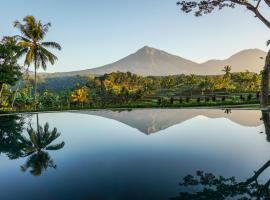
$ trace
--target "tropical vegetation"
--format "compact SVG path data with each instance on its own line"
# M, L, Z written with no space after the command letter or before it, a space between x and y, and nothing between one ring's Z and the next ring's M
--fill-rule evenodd
M20 35L4 37L0 43L0 112L9 112L45 110L83 109L94 108L116 108L123 107L127 108L142 107L174 107L197 106L217 106L247 104L258 104L261 97L261 85L264 72L260 74L254 73L248 71L235 73L232 72L232 67L227 65L220 71L221 75L204 76L192 74L188 75L183 74L170 76L151 76L145 77L127 72L116 72L105 74L101 76L94 76L90 74L86 76L50 77L38 75L37 71L40 67L45 70L48 64L54 64L58 58L46 48L50 48L61 50L61 46L55 42L45 42L44 39L51 25L50 23L43 24L32 16L26 16L23 20L23 22L15 21L14 26L20 31ZM24 66L20 66L18 61L22 56L24 61ZM28 69L32 64L34 68L34 74Z
M33 16L26 16L23 20L24 23L17 21L14 22L14 27L20 29L21 35L14 36L19 40L17 45L22 48L20 53L25 54L25 58L24 65L29 67L32 63L34 65L34 69L35 73L34 78L35 83L34 88L34 106L36 110L37 98L37 68L41 67L46 70L48 62L53 65L58 58L46 48L52 48L56 49L61 50L61 46L55 42L45 42L43 41L46 34L49 30L51 23L49 23L42 25L41 21L37 21Z
M259 19L262 24L264 24L267 29L270 29L270 24L269 15L265 14L270 10L270 0L263 0L265 1L257 0L207 0L209 1L202 0L196 1L198 0L180 0L176 2L181 11L185 13L189 13L193 12L196 17L212 13L213 11L218 10L220 11L225 8L233 8L240 7L245 9L255 15L256 19ZM264 68L262 72L261 85L261 107L267 107L269 98L268 96L269 90L269 84L270 62L270 49L265 59L265 63ZM266 8L262 9L265 4ZM269 40L266 44L269 45Z
M11 160L22 158L27 158L25 164L21 165L21 171L24 172L29 170L32 175L37 176L41 175L45 171L50 168L56 168L56 165L53 160L49 155L49 151L54 150L58 150L63 148L65 144L63 141L59 143L51 144L61 135L55 127L51 130L49 129L49 125L47 122L43 127L39 125L38 118L37 114L37 129L34 129L31 125L31 121L26 121L32 117L25 115L24 116L14 115L8 115L10 116L0 117L0 155L5 155Z

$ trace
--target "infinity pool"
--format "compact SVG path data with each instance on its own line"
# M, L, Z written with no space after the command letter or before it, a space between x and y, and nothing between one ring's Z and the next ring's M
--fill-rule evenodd
M237 199L241 194L252 199L249 189L264 197L264 191L258 189L260 185L268 189L267 183L270 177L268 169L270 156L270 126L269 113L255 110L224 110L180 109L144 109L142 110L106 111L89 111L16 115L0 117L0 199L7 200L51 200L68 199L72 200L97 199L114 200L189 199ZM229 191L240 190L238 183L242 184L243 192L231 197L222 195L216 185L223 182ZM215 181L210 187L211 192L206 197L203 191L208 186L206 181L200 184L194 180L199 177ZM225 178L235 177L235 182L226 181L222 179L214 179L221 176ZM202 173L195 174L199 169ZM189 181L195 181L191 186ZM178 184L185 182L184 186Z

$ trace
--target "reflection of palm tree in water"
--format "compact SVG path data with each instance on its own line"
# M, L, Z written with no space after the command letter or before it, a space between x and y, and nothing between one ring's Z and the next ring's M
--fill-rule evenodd
M225 109L224 112L226 114L231 114L231 109Z
M211 173L205 173L202 171L197 171L196 176L189 175L185 176L180 184L179 184L183 190L183 192L180 192L178 196L170 199L179 200L191 200L189 199L198 200L210 200L215 199L219 200L230 199L265 199L270 200L270 179L263 183L259 183L258 179L265 171L270 165L270 159L267 162L256 171L255 171L253 176L249 178L242 182L237 182L235 177L226 178L222 176L216 176ZM268 111L262 111L262 118L265 128L265 133L268 141L270 142L270 116Z
M60 136L60 134L55 127L51 132L49 129L49 125L47 122L43 127L39 126L38 115L37 116L37 128L35 131L31 126L27 129L27 133L29 137L25 137L23 133L25 122L25 117L13 115L9 115L11 116L0 117L0 154L2 153L7 155L9 159L16 159L21 157L25 157L29 156L25 164L21 166L22 171L25 171L30 168L30 172L34 175L40 175L44 169L45 170L50 167L55 168L56 166L47 151L48 150L57 150L63 148L64 142L57 144L51 145L52 142Z
M24 172L27 171L28 168L31 168L30 173L35 176L37 176L41 175L43 170L47 170L49 168L56 168L56 166L48 153L43 151L38 152L40 153L36 153L30 156L27 160L25 164L21 166L21 170Z
M28 136L29 134L29 139L25 138L24 140L25 146L23 150L25 156L30 156L24 165L21 166L22 171L26 171L29 168L31 168L31 174L35 175L39 175L41 174L43 170L45 170L49 167L56 168L56 166L50 156L46 150L58 150L64 147L65 143L63 142L56 144L51 144L52 142L58 138L61 134L62 133L57 132L57 130L55 127L51 132L49 129L49 125L47 122L43 127L39 125L38 114L37 116L37 130L34 130L30 124L30 128L27 129Z

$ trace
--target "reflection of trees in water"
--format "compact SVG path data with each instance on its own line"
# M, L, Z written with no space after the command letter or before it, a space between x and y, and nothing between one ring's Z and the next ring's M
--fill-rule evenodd
M212 200L237 199L270 199L269 192L270 192L269 188L270 180L265 183L259 183L258 180L259 175L270 165L270 161L266 162L256 173L255 171L255 175L243 182L238 182L235 177L226 178L222 176L216 176L211 173L205 173L202 171L197 171L196 176L188 175L183 178L183 182L178 184L182 187L188 189L188 191L180 192L178 196L170 199L177 200L208 200ZM195 190L197 192L188 192Z
M211 200L237 199L256 199L260 200L265 199L270 200L270 178L264 183L259 182L260 175L265 172L265 170L269 168L270 164L270 160L269 160L256 171L255 170L254 175L242 182L237 181L235 177L226 178L222 176L217 176L211 173L206 173L202 171L197 171L196 176L188 175L184 177L181 183L179 183L182 190L177 197L170 198L176 200ZM270 118L269 111L262 111L262 120L264 124L265 128L265 132L267 141L270 142Z
M231 114L231 109L224 109L224 113L227 114Z
M54 127L50 132L49 128L49 124L47 122L43 127L38 124L38 114L37 117L37 127L35 131L30 124L27 130L27 135L24 135L23 133L25 121L23 117L17 116L0 117L0 153L6 154L10 159L16 159L22 157L28 157L26 163L21 166L22 171L27 171L29 168L32 175L41 175L42 171L43 171L49 168L57 168L50 156L47 150L58 150L64 147L64 142L56 144L52 144L61 134Z
M24 144L23 140L24 140L22 133L24 129L24 125L25 123L26 117L19 116L15 115L7 115L9 116L0 117L0 154L6 154L9 158L10 159L16 159L23 156L23 152Z
M270 115L269 111L262 111L261 110L262 114L261 120L263 121L265 129L265 133L267 138L267 141L270 142Z
M21 170L24 172L28 170L30 167L30 173L35 176L37 176L41 175L43 171L48 169L49 168L56 168L56 166L54 162L51 158L49 154L47 152L43 151L42 151L38 153L35 153L28 158L24 165L21 166Z

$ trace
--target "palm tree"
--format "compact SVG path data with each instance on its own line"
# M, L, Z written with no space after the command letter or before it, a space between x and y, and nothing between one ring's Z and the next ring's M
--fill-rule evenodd
M26 147L24 149L25 156L31 155L32 154L36 152L39 153L44 150L58 150L62 148L66 144L63 142L56 144L52 145L50 144L62 134L56 131L58 130L55 128L51 131L49 131L49 125L47 122L44 126L44 129L42 126L38 125L38 129L36 130L33 129L31 125L30 124L30 128L27 129L28 136L29 134L29 139L25 138Z
M86 88L82 87L82 88L77 89L71 94L72 102L79 103L81 104L82 108L83 108L84 103L88 102L87 101L87 94L88 96Z
M37 92L37 68L41 67L46 70L48 62L54 65L57 58L54 54L47 50L48 47L56 49L61 51L61 46L55 42L43 42L45 36L49 29L51 25L50 23L42 24L41 21L37 21L33 16L27 16L23 19L23 23L16 21L14 23L14 27L20 29L21 35L15 36L19 39L18 45L23 48L21 55L25 54L25 58L24 65L28 66L28 69L31 64L34 64L35 76L35 85L34 89L35 93L34 97L35 111L37 102L36 100Z
M40 176L44 170L46 170L49 168L55 168L57 167L53 160L47 152L41 151L40 153L36 153L30 156L25 163L21 167L21 169L23 172L28 171L26 170L30 168L30 173L34 176Z
M56 166L53 160L50 156L46 150L58 150L63 148L65 144L63 141L61 143L55 144L51 144L53 141L61 135L61 133L57 132L57 129L55 128L51 131L49 131L49 125L47 122L44 126L44 128L38 125L38 126L37 130L34 130L30 124L30 129L26 129L30 139L26 138L25 137L23 141L25 145L23 149L23 157L28 156L30 156L27 160L25 164L21 166L21 170L24 172L29 168L31 169L30 172L32 175L37 176L41 175L42 171L47 169L48 168L56 168Z
M187 84L190 88L190 94L192 98L192 93L195 86L197 85L198 81L198 80L195 74L190 74L192 75L187 76Z
M226 66L222 69L223 73L224 71L225 73L224 77L227 78L229 78L231 75L231 66L228 65Z

